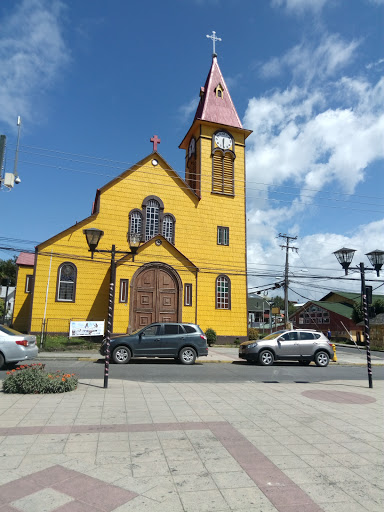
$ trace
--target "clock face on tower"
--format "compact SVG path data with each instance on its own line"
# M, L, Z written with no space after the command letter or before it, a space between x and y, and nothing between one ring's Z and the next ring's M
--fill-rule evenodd
M217 147L218 147L225 150L232 148L232 139L230 135L228 133L224 132L219 132L215 134L214 139Z

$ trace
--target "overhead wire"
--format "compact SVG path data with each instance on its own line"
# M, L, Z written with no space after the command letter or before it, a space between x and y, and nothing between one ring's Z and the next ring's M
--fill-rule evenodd
M102 176L112 178L112 180L118 179L122 180L126 178L123 176L84 170L70 168L58 165L47 164L43 163L26 161L20 158L18 163L21 163L65 171L97 176ZM322 204L311 201L307 202L301 201L299 206L312 206L322 208L346 209L354 211L377 213L384 213L384 209L382 210L361 208L356 208L349 206L344 206L329 204ZM191 193L192 189L186 183L184 179L174 169L168 169L176 173L175 178L180 180L183 184L181 185L169 184L153 181L150 183L153 185L160 185L163 187L175 187L190 191ZM129 172L129 171L137 173L138 172L155 175L155 172L142 170L145 165L142 165L140 169L127 169L122 171L122 173ZM270 202L277 203L292 204L291 200L278 199L269 197L264 199ZM332 198L323 198L319 197L318 199L322 199L331 202L341 202L348 203L348 201ZM147 181L130 177L130 181L147 184ZM353 204L365 204L370 205L373 203L365 203L357 201L353 197ZM210 193L212 189L201 189L200 192ZM247 191L258 190L258 189L247 186ZM280 194L284 194L295 195L288 192L277 192ZM249 193L246 193L246 197L250 197ZM380 205L372 204L375 206L382 206ZM236 183L240 182L237 178ZM299 197L303 197L302 193ZM303 196L307 198L311 196Z
M137 166L137 163L119 161L105 158L79 154L24 145L20 147L20 153L30 154L47 158L58 158L54 155L66 155L59 157L65 161L70 161L81 164L97 166L105 168L106 166L122 173ZM359 204L377 206L375 203L358 201L356 199L355 194L350 194L331 191L325 191L327 196L318 196L318 199L327 201L348 203L353 201L353 204ZM30 165L35 165L48 167L73 172L109 177L113 179L119 178L119 175L103 173L97 173L93 171L70 168L59 165L46 164L39 162L33 162L20 160L20 162ZM302 188L285 185L279 185L278 188L296 189L301 192L296 194L292 192L278 191L272 193L279 194L289 195L302 198L308 197L312 200L313 195L306 195L302 192L321 192L319 189ZM264 186L269 190L278 187L275 185L247 180L248 186L248 190L255 190L264 191L260 189L249 187L249 184L256 184ZM171 168L166 168L163 170L175 172L181 180L185 181L181 173ZM359 195L359 198L364 197L371 199L375 199L382 201L384 198L375 196L363 196ZM268 201L278 202L283 203L292 201L286 201L269 197ZM379 210L373 210L352 208L357 211L376 212L382 212ZM36 149L46 153L35 153L25 150L24 148ZM77 160L73 158L67 158L67 155L81 158L85 158L92 161ZM310 204L316 206L322 207L323 205L313 203L311 200L309 203L301 202L302 205ZM348 196L350 199L346 200L328 196ZM143 170L144 164L135 172L148 173L148 171ZM237 178L236 183L244 183L244 180ZM125 169L117 168L116 164L125 166ZM92 162L94 160L104 163L98 163ZM149 172L153 174L153 168ZM328 205L336 208L337 206ZM49 153L55 153L51 156Z
M20 148L20 153L25 153L40 156L54 158L54 156L48 155L42 155L25 151L24 148L35 149L39 151L51 152L62 155L66 155L93 160L122 165L127 167L119 172L124 172L130 168L136 166L139 162L120 161L96 156L79 154L57 150L26 145L22 145ZM327 190L317 189L305 187L303 188L286 185L276 185L268 183L247 180L247 183L252 183L265 186L269 188L282 188L295 189L303 191L316 192L323 192L327 194L354 197L355 194L346 193ZM95 164L91 162L83 161L79 161L67 158L62 158L62 159L76 162L106 167L105 164ZM377 199L383 202L384 197L359 194L359 198L364 197L364 198ZM166 168L163 170L177 172L181 176L180 172L172 168ZM117 169L114 165L109 167ZM240 182L244 182L244 180L237 180Z

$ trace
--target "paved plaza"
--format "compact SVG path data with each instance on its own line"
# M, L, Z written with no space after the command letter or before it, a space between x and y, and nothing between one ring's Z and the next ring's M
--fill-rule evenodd
M383 452L383 395L381 381L369 390L366 381L338 381L319 383L259 383L251 382L224 384L183 383L179 384L146 383L109 379L109 389L104 389L102 380L81 380L77 390L70 393L51 395L0 395L0 512L130 512L247 512L251 511L270 512L334 512L381 511L384 505Z

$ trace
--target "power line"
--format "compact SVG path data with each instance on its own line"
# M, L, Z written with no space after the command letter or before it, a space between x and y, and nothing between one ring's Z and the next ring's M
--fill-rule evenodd
M113 166L108 165L108 167L115 169L122 174L131 167L137 166L137 163L127 162L123 162L115 160L87 155L82 155L66 152L41 148L37 148L33 146L22 146L24 147L61 155L66 155L104 162L102 164L93 162L89 162L72 158L68 158L64 156L59 156L63 160L82 164L105 167L108 164L114 164ZM381 206L368 202L356 201L355 195L330 191L326 191L327 196L318 196L318 199L327 201L348 203L353 200L353 204L359 204L377 206ZM35 162L22 161L29 165L36 165L65 170L71 172L76 172L86 174L98 175L115 178L120 177L109 174L77 169L69 168L58 165L47 164ZM319 192L322 190L316 189L309 189L305 188L301 190L297 187L282 185L278 188L284 188L296 190L300 190L300 194L290 192L278 191L273 193L295 196L298 195L302 198L308 197L312 198L312 195L307 195L303 194L304 191L313 192ZM277 185L268 184L259 182L255 182L248 180L248 190L260 190L260 189L249 187L249 184L257 184L265 186L269 189L277 188ZM43 157L44 158L57 158L53 155L29 152L24 150L24 153ZM374 210L351 208L356 211L373 212L381 213L381 210ZM329 198L329 195L349 196L350 200L338 199L334 197ZM285 202L289 203L292 201L286 201L279 199L268 198L268 201L281 202ZM383 198L372 196L359 196L382 201ZM117 169L115 163L128 167L128 169ZM320 207L325 206L311 202L308 203L302 202L303 205L309 204ZM182 174L173 169L164 169L175 171L183 182ZM142 169L140 165L140 169L136 169L136 172L147 172ZM236 183L241 183L245 180L237 179ZM327 206L337 208L337 206L331 205ZM150 172L153 173L153 168ZM343 207L350 209L350 207Z
M40 167L45 167L57 169L64 171L72 172L97 176L104 176L114 179L118 179L122 180L127 178L126 177L111 175L113 174L100 173L52 165L21 160L21 162L30 165L36 165ZM304 207L305 206L310 206L322 208L346 209L344 210L372 213L384 213L384 210L370 209L354 208L350 206L343 206L337 205L316 203L311 201L312 202L301 202L298 206ZM184 185L168 184L152 181L150 185L158 185L164 187L173 187L176 189L181 189L192 192L192 189L186 184ZM290 204L292 204L292 201L282 199L268 198L267 202ZM147 181L130 177L130 180L147 185ZM122 173L131 171L132 172L136 172L149 173L140 169L128 169ZM207 189L203 188L199 192L211 193L211 188ZM185 184L185 180L180 175L176 173L178 175L175 177ZM247 187L247 191L258 190L251 187ZM251 197L248 192L245 197ZM235 183L240 182L237 179ZM332 199L328 201L337 201ZM360 203L363 204L371 204L369 203ZM151 171L150 174L154 174ZM373 206L377 206L374 203Z
M119 171L122 172L137 165L137 162L123 161L115 160L102 157L98 157L90 155L86 155L73 153L26 145L23 145L22 148L26 148L35 149L39 151L51 152L56 154L74 156L72 157L86 158L93 160L122 165L127 168ZM303 188L286 185L275 185L263 182L249 181L246 182L265 186L269 188L284 188L312 192L323 192L326 194L354 197L355 194L344 193L327 190L307 188ZM358 197L373 199L384 200L384 197L364 195L359 194ZM88 162L79 161L67 158L63 158L61 159L88 164ZM169 168L164 170L171 170L176 172L181 176L182 173L174 169ZM25 153L35 155L36 153L24 151L20 151ZM50 155L41 155L37 154L39 156L54 158ZM92 165L105 166L104 164L96 164L92 163ZM245 180L237 180L241 182ZM115 166L111 167L117 169Z

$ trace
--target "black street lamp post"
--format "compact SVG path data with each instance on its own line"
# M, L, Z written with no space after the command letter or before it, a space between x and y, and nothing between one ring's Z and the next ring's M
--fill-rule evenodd
M116 269L115 256L117 253L126 255L128 254L132 254L132 262L140 244L140 235L133 233L128 236L131 251L117 251L115 245L113 244L111 250L101 250L96 248L104 232L98 229L92 228L82 230L85 236L91 253L91 258L93 259L94 252L105 253L111 253L109 294L108 309L107 326L105 339L106 343L105 363L104 372L104 388L108 388L109 369L110 357L110 338L113 327L114 297L116 277Z
M368 310L367 289L365 282L365 271L376 271L378 277L380 274L380 270L384 263L384 251L376 250L366 254L373 268L366 267L362 261L359 266L354 268L359 270L361 278L361 291L364 320L364 338L366 346L368 376L369 388L373 388L372 379L372 370L370 344L370 331ZM353 258L355 251L354 249L343 248L333 253L345 271L345 275L348 275L348 270Z

